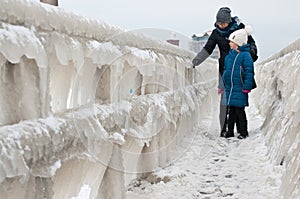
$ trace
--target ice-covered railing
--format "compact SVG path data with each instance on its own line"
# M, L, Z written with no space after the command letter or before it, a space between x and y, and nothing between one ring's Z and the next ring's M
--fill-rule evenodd
M60 8L54 7L34 1L8 0L0 0L0 68L1 72L0 85L0 192L1 198L70 198L77 195L82 188L87 188L90 198L123 198L125 184L138 174L143 174L168 164L183 152L189 142L184 142L185 138L190 138L195 125L211 107L209 91L216 86L217 63L209 59L194 74L190 68L190 61L194 54L171 45L152 40L143 36L124 31L108 24L69 13Z
M188 84L191 79L187 77L190 61L194 54L169 44L152 40L146 37L122 30L106 23L69 13L58 7L42 4L37 1L27 1L15 0L9 1L1 0L0 18L1 22L0 59L3 73L2 77L1 96L2 100L0 106L2 112L0 120L0 125L11 124L26 119L45 117L51 112L62 111L95 101L102 103L108 103L118 101L122 99L127 99L133 95L152 93L180 88Z
M266 142L269 148L269 155L272 162L277 166L283 168L283 172L281 188L281 192L284 198L299 198L300 190L299 178L300 174L300 97L300 38L287 47L265 61L256 66L256 72L258 87L253 93L256 104L265 119L262 129L266 137Z
M201 121L201 116L206 115L208 109L199 107L204 106L209 107L211 101L207 97L211 88L216 84L212 82L208 84L200 84L175 91L166 92L159 94L152 94L136 97L128 101L107 105L91 104L59 114L55 114L46 118L21 122L14 125L0 127L0 146L1 150L0 159L0 190L2 198L70 198L78 194L83 185L90 187L90 198L124 198L125 185L133 175L146 173L165 166L185 152L190 142L184 142L185 138L189 138L193 135L194 121ZM35 186L38 181L42 181L43 185ZM12 182L14 183L13 190L9 188Z
M192 53L168 44L167 43L157 42L147 37L129 32L115 26L106 23L102 21L83 17L66 11L60 7L56 7L45 4L41 4L37 1L33 0L1 0L0 20L13 24L22 25L29 28L33 27L38 31L52 32L53 31L69 35L69 36L85 38L99 41L100 42L110 41L117 45L130 46L142 49L154 49L158 51L166 52L172 54L188 57L192 55Z

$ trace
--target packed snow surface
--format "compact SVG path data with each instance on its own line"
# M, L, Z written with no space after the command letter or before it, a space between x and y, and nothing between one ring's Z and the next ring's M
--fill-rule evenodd
M215 122L218 119L213 115L209 115L206 119L201 121L195 129L195 136L190 140L191 144L187 151L171 165L155 172L145 178L140 178L131 182L127 187L127 191L126 198L134 199L141 198L203 198L238 198L249 199L256 198L260 199L275 198L279 198L279 188L281 184L280 178L282 174L283 167L279 165L274 167L269 160L267 154L268 151L264 141L264 137L260 129L262 118L256 113L250 113L248 117L250 125L249 131L250 137L244 140L240 140L236 138L226 139L219 137L219 131Z

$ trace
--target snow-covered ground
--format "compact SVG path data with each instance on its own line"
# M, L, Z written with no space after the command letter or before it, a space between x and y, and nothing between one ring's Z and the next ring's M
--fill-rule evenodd
M273 166L270 162L267 156L267 147L264 141L264 137L260 129L263 119L254 111L255 107L248 108L249 132L250 136L244 140L240 140L236 138L227 139L219 137L217 118L215 103L214 113L199 123L195 130L196 135L190 140L191 144L187 151L175 162L169 166L155 172L146 178L142 178L135 180L128 185L126 198L132 199L145 198L149 199L160 198L172 198L176 199L181 198L217 198L270 199L279 197L280 178L282 173L282 166Z

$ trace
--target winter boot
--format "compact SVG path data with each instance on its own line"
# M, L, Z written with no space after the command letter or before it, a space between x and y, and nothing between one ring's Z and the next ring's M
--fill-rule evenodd
M239 125L240 131L239 130L240 136L239 134L238 139L244 139L249 136L247 129L247 120L245 121L239 121Z
M240 136L239 134L237 138L240 139L246 139L248 136L249 135L245 136L240 134Z
M225 135L224 137L226 138L233 137L234 137L234 122L230 121L228 121L228 130Z
M228 125L224 124L221 131L220 136L221 137L225 137L227 129L226 126Z

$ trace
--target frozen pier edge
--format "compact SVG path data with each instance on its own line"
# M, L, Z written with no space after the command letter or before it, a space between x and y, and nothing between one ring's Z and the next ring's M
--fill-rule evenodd
M108 24L69 13L60 8L27 0L0 0L0 111L0 198L11 199L45 198L62 199L76 197L83 187L88 190L89 198L125 198L125 187L131 179L167 165L173 161L183 153L189 142L184 141L193 137L193 128L210 110L214 101L210 93L216 92L217 78L217 62L209 59L193 73L189 66L194 54L171 45L158 42L143 36L128 32ZM262 129L269 149L269 158L272 163L283 167L282 183L280 192L283 198L299 198L300 192L299 178L300 174L300 75L300 41L299 39L280 52L255 66L258 88L251 93L260 113L265 119Z
M158 42L143 36L128 32L102 22L81 17L57 8L34 1L10 1L0 0L0 62L1 72L0 93L1 97L0 106L0 192L1 198L71 198L77 196L83 186L89 188L89 198L124 198L126 185L133 178L167 165L184 152L186 146L184 139L192 136L193 127L210 108L210 90L216 86L216 63L211 60L207 61L209 67L201 69L194 76L190 67L190 60L195 55L171 45ZM205 81L201 75L206 71ZM193 77L196 83L191 85Z

